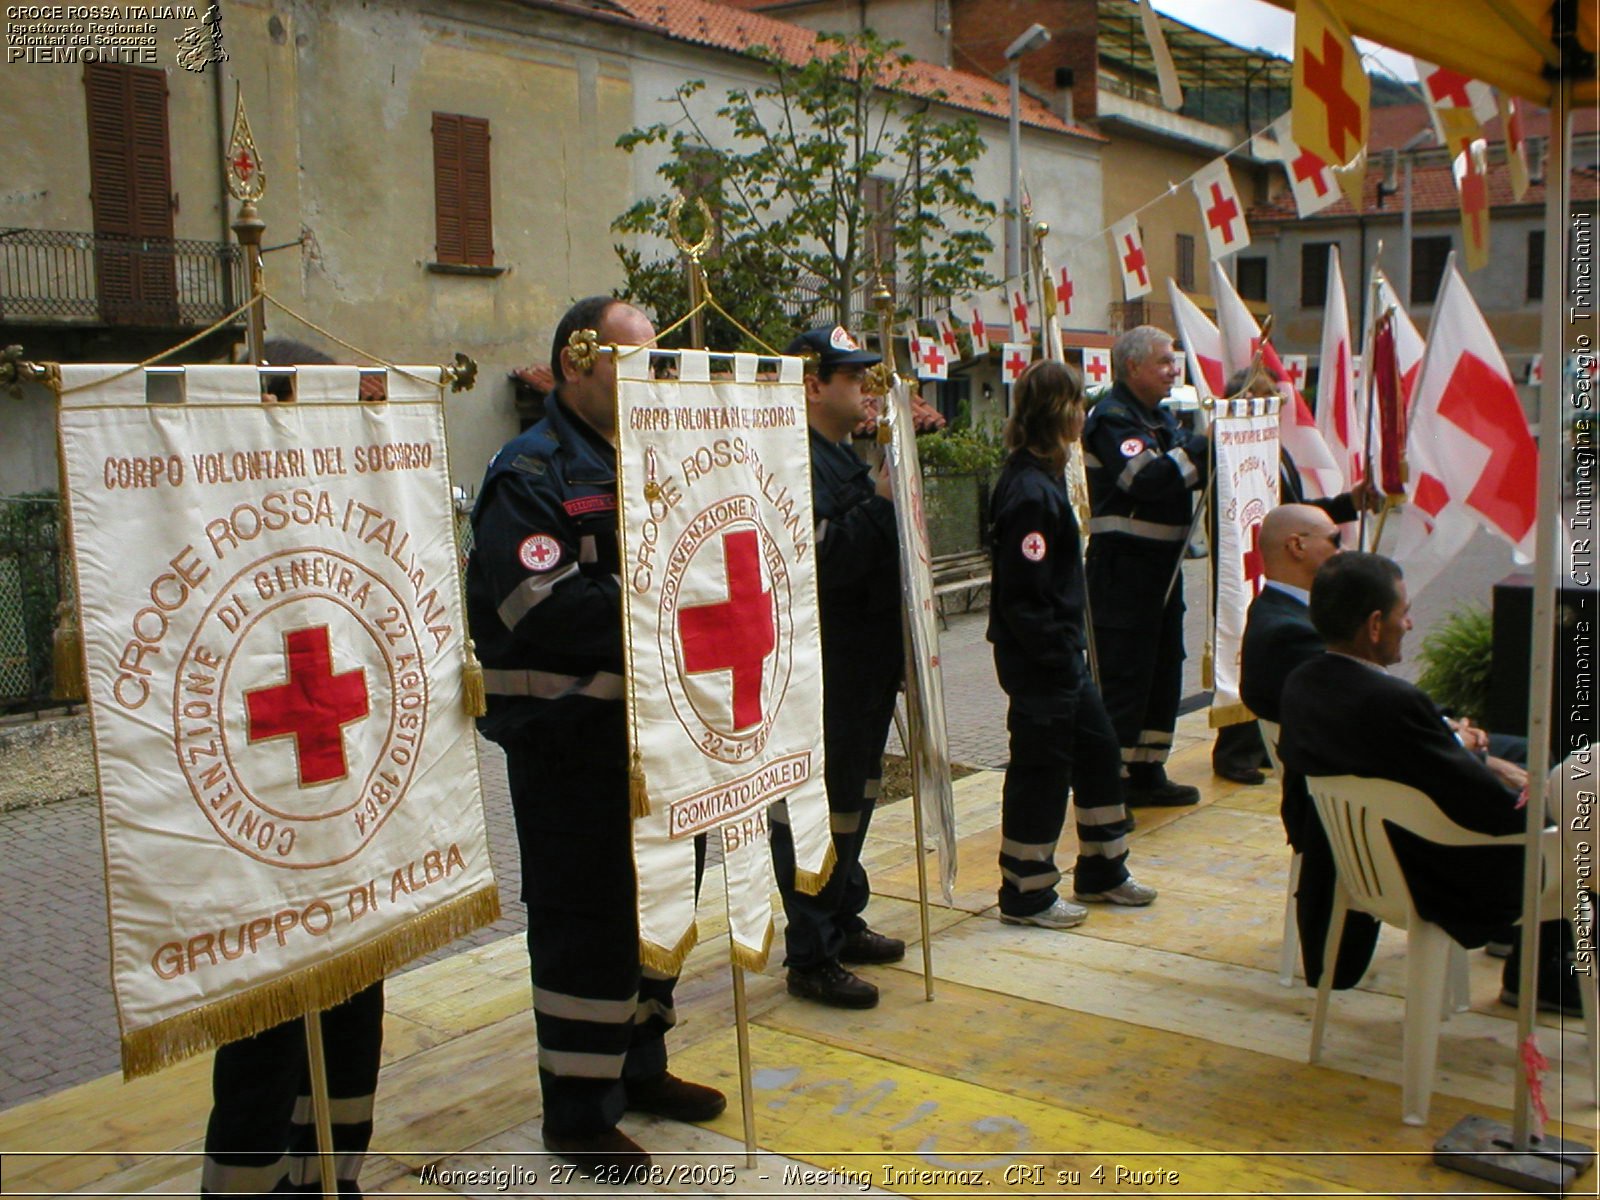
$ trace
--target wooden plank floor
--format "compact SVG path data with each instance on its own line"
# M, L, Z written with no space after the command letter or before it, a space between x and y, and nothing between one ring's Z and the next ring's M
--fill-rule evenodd
M1202 787L1206 800L1193 810L1141 810L1130 866L1163 894L1148 910L1098 910L1074 932L1001 926L994 911L1000 775L988 771L956 782L960 843L953 906L930 910L936 1000L925 1001L919 943L899 966L865 970L884 992L879 1009L850 1013L797 1002L785 994L778 952L765 974L746 976L759 1159L745 1166L726 932L716 875L706 881L698 945L680 982L673 1068L729 1091L729 1113L703 1129L630 1116L623 1125L656 1155L657 1177L622 1189L567 1175L539 1142L540 1107L525 947L517 936L391 979L374 1148L362 1177L367 1193L454 1196L625 1194L824 1196L870 1193L914 1196L1148 1194L1451 1194L1502 1190L1430 1163L1432 1141L1467 1112L1509 1119L1514 1015L1496 1002L1500 964L1471 954L1471 1008L1444 1024L1436 1089L1427 1128L1401 1125L1399 1076L1404 940L1387 930L1364 986L1333 998L1322 1064L1306 1065L1312 995L1275 979L1287 864L1273 784L1242 788L1209 775L1209 733L1198 715L1184 720L1171 774ZM209 1090L208 1057L127 1085L110 1076L0 1114L0 1189L7 1195L195 1195ZM895 804L876 815L868 848L874 926L921 943L910 805ZM1547 1017L1539 1041L1552 1066L1544 1082L1557 1133L1592 1146L1600 1142L1595 1069L1576 1021L1567 1033Z

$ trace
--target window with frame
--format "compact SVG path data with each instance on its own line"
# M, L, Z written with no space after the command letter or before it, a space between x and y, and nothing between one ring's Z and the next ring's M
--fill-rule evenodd
M1179 287L1185 290L1193 290L1195 285L1195 237L1189 234L1180 233L1176 235L1176 279Z
M436 212L436 262L443 264L485 267L494 266L490 193L490 131L488 119L434 111L432 126Z
M1236 288L1239 295L1246 300L1263 302L1267 301L1268 259L1263 256L1240 257L1236 258Z
M1452 239L1449 235L1413 237L1411 256L1410 303L1415 304L1432 304L1435 300L1452 247Z
M1330 248L1334 242L1309 242L1302 245L1302 256L1301 270L1302 282L1300 304L1302 308L1321 308L1325 307L1328 278L1327 268Z
M1530 301L1542 301L1544 286L1544 263L1545 235L1543 230L1535 230L1528 233L1526 273L1527 282L1525 298Z

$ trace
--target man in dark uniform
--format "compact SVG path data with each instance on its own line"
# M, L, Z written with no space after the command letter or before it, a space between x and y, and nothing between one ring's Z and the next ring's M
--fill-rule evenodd
M862 386L866 368L881 361L880 356L863 350L845 328L836 326L811 330L794 340L785 352L809 357L805 380L809 428L823 686L825 772L835 864L823 891L811 896L795 887L795 856L785 803L773 806L772 843L776 876L786 913L787 988L791 994L835 1007L870 1008L878 1003L878 988L842 965L891 963L904 957L905 942L872 931L862 917L871 892L860 858L881 781L883 752L903 671L897 531L887 470L871 471L849 446L852 432L866 414Z
M1184 601L1179 567L1192 522L1193 493L1205 485L1210 449L1207 436L1182 431L1171 413L1159 406L1177 379L1178 365L1170 335L1148 324L1123 333L1112 348L1115 385L1089 414L1084 434L1085 458L1092 511L1086 571L1103 698L1119 740L1128 806L1196 804L1199 789L1169 782L1164 768L1172 743L1182 683Z
M522 858L546 1148L586 1168L648 1166L649 1157L615 1125L627 1109L689 1121L710 1120L726 1107L722 1093L669 1075L663 1035L674 1024L673 978L640 968L625 720L615 443L615 363L610 353L581 364L569 342L575 330L596 330L600 345L648 343L655 333L643 313L610 297L593 297L574 304L557 327L551 359L557 383L544 419L503 447L490 463L473 516L475 540L467 571L468 616L484 670L489 707L480 729L504 748Z

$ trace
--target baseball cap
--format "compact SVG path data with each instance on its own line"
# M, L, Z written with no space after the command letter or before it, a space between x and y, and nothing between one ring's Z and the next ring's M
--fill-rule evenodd
M796 337L785 350L786 355L812 355L816 357L821 368L832 368L847 365L871 366L882 361L881 355L862 349L854 337L841 325L811 329Z

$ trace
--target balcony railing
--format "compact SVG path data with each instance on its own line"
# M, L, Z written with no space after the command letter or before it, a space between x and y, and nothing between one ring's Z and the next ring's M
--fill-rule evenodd
M147 327L199 328L214 323L236 308L246 294L242 256L236 244L179 239L139 238L84 232L0 228L0 321L41 324L100 324Z

